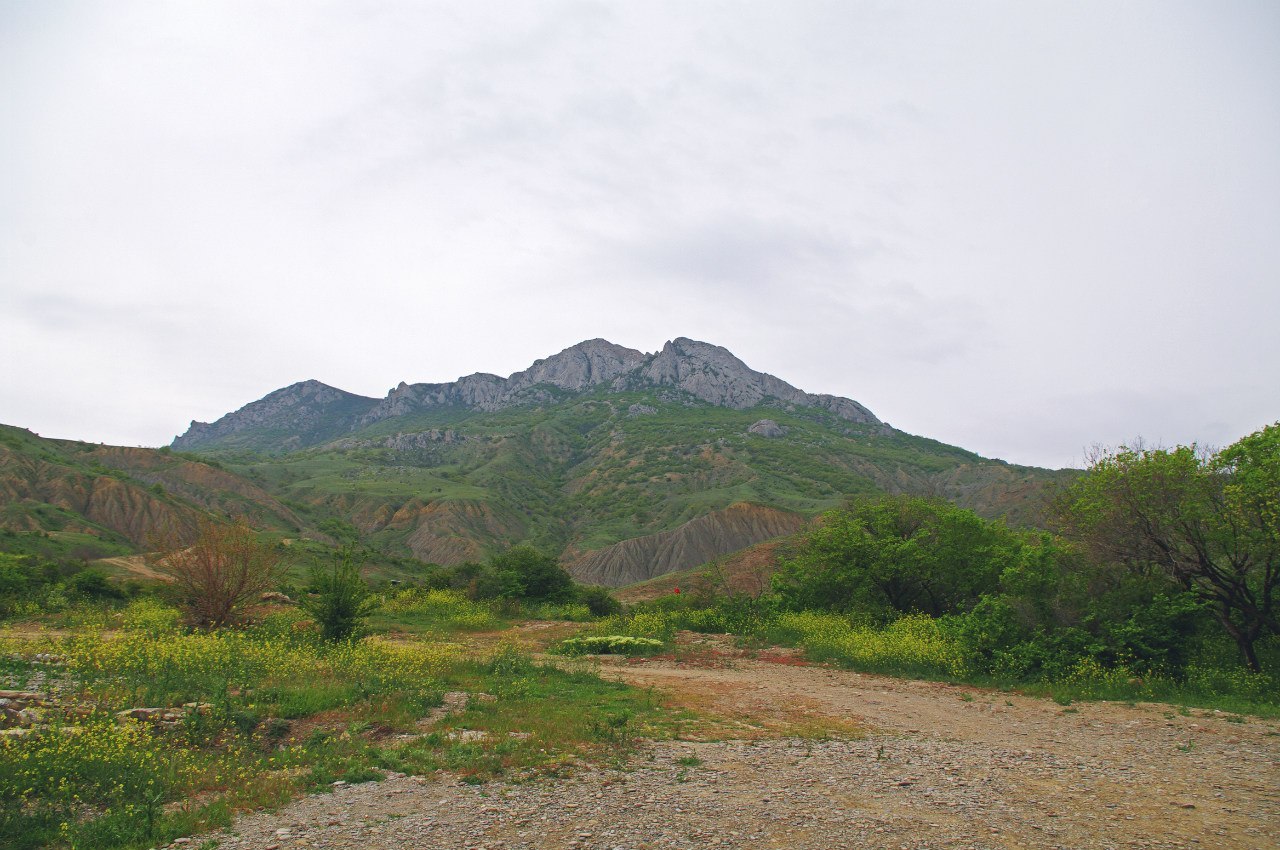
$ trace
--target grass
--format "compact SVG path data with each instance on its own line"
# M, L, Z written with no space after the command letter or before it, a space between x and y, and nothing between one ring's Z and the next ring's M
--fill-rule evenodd
M78 607L72 633L0 630L0 675L8 686L33 687L56 694L55 704L43 708L47 725L21 737L0 737L0 846L22 850L40 847L143 848L228 823L237 811L276 805L336 781L374 781L390 770L413 774L449 771L463 781L479 783L496 776L558 775L577 761L622 759L641 738L713 739L793 736L811 740L859 735L862 730L833 718L809 718L803 711L745 712L722 705L713 692L658 695L599 678L591 663L569 658L541 665L515 644L478 641L484 650L467 649L458 635L501 630L514 614L448 591L407 590L389 597L379 622L385 633L347 644L324 644L304 616L291 608L277 611L250 628L207 633L182 630L177 612L148 597L120 609ZM656 607L601 619L585 627L578 641L649 641L671 648L676 630L694 624L718 631L739 620L746 638L799 645L812 658L864 670L981 685L999 684L974 669L964 647L936 620L909 616L881 628L825 613L737 616L723 611ZM1053 681L1017 684L1021 690L1049 695L1069 713L1084 699L1150 699L1198 704L1231 711L1230 722L1245 722L1245 714L1279 715L1269 679L1209 665L1193 667L1177 682L1083 661ZM140 706L171 708L175 716L164 724L119 720L116 712ZM449 691L469 694L465 709L421 725ZM57 656L37 663L38 652Z
M479 656L443 638L449 631L494 624L491 611L452 594L436 592L400 600L400 613L433 634L424 639L373 637L333 646L319 641L313 626L295 611L277 612L252 628L205 633L183 631L175 612L152 600L139 600L100 625L68 636L32 630L0 630L0 674L10 687L40 683L57 693L56 704L43 709L48 724L20 737L0 737L0 846L17 850L41 847L134 848L158 846L182 835L228 824L236 811L280 805L300 792L325 788L334 781L376 781L387 769L419 774L444 769L475 783L503 774L522 776L559 771L579 760L624 758L639 737L668 737L685 714L667 711L652 693L603 680L587 665L540 665L513 644L502 644ZM424 729L419 724L450 690L472 694L466 708ZM170 708L176 719L163 723L118 719L117 712L140 706ZM36 663L36 653L55 653L59 663Z

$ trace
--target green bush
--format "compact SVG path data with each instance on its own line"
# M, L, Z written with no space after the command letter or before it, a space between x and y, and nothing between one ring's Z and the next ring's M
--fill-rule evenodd
M570 638L563 641L554 648L555 653L571 656L590 654L616 654L633 656L654 654L663 648L663 642L656 639L623 635L601 635Z
M329 571L314 569L311 576L311 592L302 598L300 606L315 619L324 640L332 642L347 640L358 635L364 628L364 622L378 605L355 565L352 552L348 547L337 554Z
M77 573L69 578L67 582L67 592L74 597L91 600L119 600L125 597L124 591L119 587L109 582L105 573L98 569L90 568Z
M579 602L587 606L592 616L599 617L605 617L621 613L623 605L610 592L606 587L581 585L576 588L576 595Z

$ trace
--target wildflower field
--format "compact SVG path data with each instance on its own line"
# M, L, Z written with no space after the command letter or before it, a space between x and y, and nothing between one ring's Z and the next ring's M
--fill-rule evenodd
M228 823L236 810L280 804L302 791L327 788L332 782L376 779L387 769L420 775L444 768L475 782L502 773L554 770L578 757L618 752L618 734L655 733L657 708L650 695L602 680L586 669L564 670L537 664L519 647L506 644L482 654L469 653L443 629L399 640L378 636L333 644L320 641L313 624L292 608L271 614L252 627L205 632L184 630L174 610L145 597L103 620L107 627L64 635L0 629L0 671L9 687L41 693L34 726L0 736L0 847L152 847L188 833ZM491 626L493 614L456 595L433 591L420 599L401 598L392 605L460 631ZM484 696L428 726L422 722L450 691Z

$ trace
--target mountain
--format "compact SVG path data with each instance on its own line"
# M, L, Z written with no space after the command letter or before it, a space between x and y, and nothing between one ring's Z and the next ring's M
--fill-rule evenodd
M375 423L421 412L446 409L491 413L515 407L550 403L572 395L601 389L619 393L671 389L716 406L737 409L776 405L822 409L851 422L879 425L879 420L861 404L846 398L806 393L773 376L753 370L724 348L680 337L666 343L661 351L649 355L599 339L584 341L506 378L480 372L449 383L399 383L382 401L355 395L312 380L282 388L210 424L193 421L187 432L175 439L172 448L186 450L248 449L278 454L322 444Z
M804 392L778 378L752 369L723 347L679 337L651 355L598 339L584 341L507 377L478 373L447 383L402 383L379 401L310 381L279 390L210 424L195 423L174 445L213 460L291 507L312 527L334 520L352 524L366 545L444 565L479 559L521 540L561 554L563 563L581 580L621 585L696 565L746 546L793 532L804 520L850 496L885 492L936 495L1016 524L1036 524L1046 484L1073 474L1016 466L891 428L855 400Z
M443 564L479 560L522 541L556 553L578 579L618 586L696 567L748 546L791 535L810 518L850 497L888 492L939 496L988 516L1027 526L1039 523L1045 488L1076 473L1017 466L891 428L855 400L809 393L750 367L721 347L680 337L650 355L599 339L582 342L506 378L479 373L441 384L401 384L380 399L361 396L312 380L282 388L211 423L195 423L167 449L134 449L41 438L20 429L0 426L0 529L79 535L137 552L160 530L189 531L202 512L242 517L259 528L301 538L355 533L363 544L388 554Z
M187 432L173 441L172 449L187 450L216 446L226 448L256 448L268 443L278 451L289 451L332 439L358 426L366 414L379 404L378 400L349 393L314 380L307 380L275 391L211 424L192 421Z

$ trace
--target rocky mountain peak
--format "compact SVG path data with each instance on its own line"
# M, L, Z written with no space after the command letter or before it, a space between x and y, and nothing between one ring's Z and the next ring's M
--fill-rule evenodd
M711 404L740 410L767 403L822 408L855 423L880 424L867 408L850 399L806 393L771 375L753 370L724 347L680 336L651 355L598 338L583 341L505 378L487 373L475 373L447 383L400 383L380 401L350 394L311 379L274 392L211 424L193 422L188 432L173 442L176 448L190 448L224 442L250 430L272 435L286 434L280 447L291 449L334 438L379 421L427 409L446 407L492 412L519 405L544 403L558 398L550 388L577 393L600 387L621 391L671 387Z
M681 337L666 343L661 351L651 357L639 371L643 383L660 386L674 386L712 404L738 409L753 408L769 398L798 406L822 408L853 422L878 424L879 420L866 408L852 400L833 396L808 394L771 375L753 370L724 347Z
M363 413L379 401L375 399L352 394L310 378L274 391L264 397L220 418L215 423L192 422L186 433L174 440L173 447L179 449L197 448L211 442L222 441L242 433L270 429L289 433L299 446L314 437L335 435L347 431Z
M514 391L539 384L548 384L572 391L579 391L595 385L607 383L639 366L645 359L644 353L597 338L579 343L548 358L536 360L529 369L511 375L509 379Z

